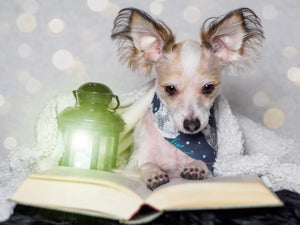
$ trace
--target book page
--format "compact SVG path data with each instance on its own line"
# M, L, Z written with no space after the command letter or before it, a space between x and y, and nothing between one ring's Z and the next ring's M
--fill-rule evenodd
M194 209L211 209L234 208L252 207L275 206L281 206L282 204L280 200L264 185L256 175L251 176L218 177L200 181L192 181L180 179L174 179L169 183L157 189L146 201L149 204L160 210L171 210Z
M154 192L168 187L171 186L181 184L192 183L215 182L233 182L240 183L247 182L247 183L251 182L256 183L258 182L262 182L260 178L256 175L242 175L238 176L224 176L212 177L202 180L190 180L179 178L175 178L171 179L168 183L157 188Z
M51 179L68 181L79 182L95 183L95 184L111 186L111 187L121 189L126 192L126 191L133 192L141 198L146 199L152 192L146 187L145 183L138 179L132 177L128 177L118 173L103 171L83 169L67 167L60 167L62 166L49 170L39 174L33 174L29 176L37 179Z
M21 186L13 196L12 200L25 205L29 205L37 207L42 207L86 214L105 215L110 218L115 218L128 220L134 213L138 211L143 203L143 201L139 199L133 194L121 192L108 186L81 182L67 182L60 180L38 179L30 178L25 180Z
M121 175L102 171L88 170L66 167L60 167L38 174L33 174L28 177L13 196L12 200L22 204L34 206L61 210L93 215L99 215L110 218L115 218L127 220L131 218L140 209L144 202L141 196L135 192L148 193L152 192L146 188L144 183L138 180L129 178Z

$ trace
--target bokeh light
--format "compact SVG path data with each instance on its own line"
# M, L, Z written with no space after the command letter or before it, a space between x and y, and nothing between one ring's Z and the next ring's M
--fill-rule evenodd
M19 70L21 71L17 71L16 77L17 75L17 80L23 85L25 85L27 81L31 78L31 75L29 71L23 70Z
M285 121L285 116L281 109L277 108L274 107L269 109L265 112L263 117L263 121L266 126L271 129L276 129L281 128Z
M64 31L65 27L65 25L64 21L58 18L53 18L55 19L50 20L48 24L48 27L49 31L55 34L58 34Z
M152 2L151 3L149 7L151 13L155 15L158 15L162 13L163 9L164 8L162 3L159 1L155 0Z
M253 97L253 101L256 106L262 107L266 106L269 102L270 101L268 96L265 92L259 91L255 93Z
M6 99L3 100L5 101L3 101L1 106L0 104L0 115L6 115L11 112L12 106L10 102Z
M278 14L278 12L274 5L268 5L264 6L262 10L262 14L265 19L270 20L276 18Z
M297 85L300 86L300 68L298 67L291 67L287 72L287 76L289 80L293 82Z
M71 68L66 71L69 76L73 77L72 83L76 85L76 86L80 85L85 82L91 79L84 65L81 61L75 60L74 60Z
M32 14L24 13L25 14L21 14L17 19L17 23L16 21L18 27L20 31L27 33L31 32L36 28L37 24L37 22L35 18Z
M201 13L199 8L194 6L188 6L184 9L183 14L184 20L190 23L195 23L199 21L201 17Z
M297 55L297 49L295 47L291 46L287 46L283 48L282 53L285 58L290 58L288 59L295 58Z
M0 36L5 35L7 35L9 33L10 29L10 27L8 23L4 21L0 21Z
M6 137L4 140L4 147L9 150L13 150L17 145L17 141L15 137L9 136L10 137Z
M32 76L30 72L25 70L20 70L22 71L17 71L17 79L20 83L25 89L27 93L31 94L35 94L39 92L40 91L42 87L42 83L38 80Z
M108 0L87 0L87 4L89 8L93 11L98 12L104 11L107 7L109 2Z
M61 49L57 51L53 54L52 61L53 65L59 70L65 70L71 67L73 62L73 58L72 54L68 51L64 49Z
M18 55L23 58L27 58L31 56L32 52L32 50L30 46L28 44L25 43L21 44L18 48Z
M120 10L120 7L115 3L110 1L109 0L108 5L105 10L112 18L113 19L114 19L116 15L117 15Z

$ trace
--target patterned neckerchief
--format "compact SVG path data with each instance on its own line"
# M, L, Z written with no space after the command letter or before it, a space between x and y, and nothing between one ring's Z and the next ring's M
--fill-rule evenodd
M213 165L215 161L216 157L217 144L216 133L216 123L214 115L214 107L211 108L210 112L209 123L205 129L200 132L196 134L186 134L179 131L175 126L173 121L169 114L166 106L161 101L156 93L155 94L151 104L151 109L152 119L154 124L166 140L173 145L186 154L195 159L205 162L209 170L213 172Z

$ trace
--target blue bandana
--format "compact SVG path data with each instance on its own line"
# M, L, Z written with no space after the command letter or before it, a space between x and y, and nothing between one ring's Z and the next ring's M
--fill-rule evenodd
M167 141L194 159L201 160L206 163L207 166L210 171L213 171L213 165L215 161L216 155L217 146L216 131L216 123L214 115L214 107L211 108L210 112L209 123L205 129L200 132L196 134L186 134L179 131L175 126L169 114L166 106L161 102L156 93L152 101L151 106L152 119L154 124Z

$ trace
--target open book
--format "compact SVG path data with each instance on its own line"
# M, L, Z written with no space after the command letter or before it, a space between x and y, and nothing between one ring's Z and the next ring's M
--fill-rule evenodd
M256 175L239 176L231 177L217 177L201 181L190 181L182 179L175 179L153 191L147 189L144 183L137 179L129 178L115 173L92 170L88 170L65 167L60 167L46 171L40 174L33 174L28 177L13 196L11 200L22 204L84 214L88 215L97 216L124 221L131 221L148 222L161 214L163 211L207 209L241 208L250 207L273 207L282 206L283 204L263 183Z

